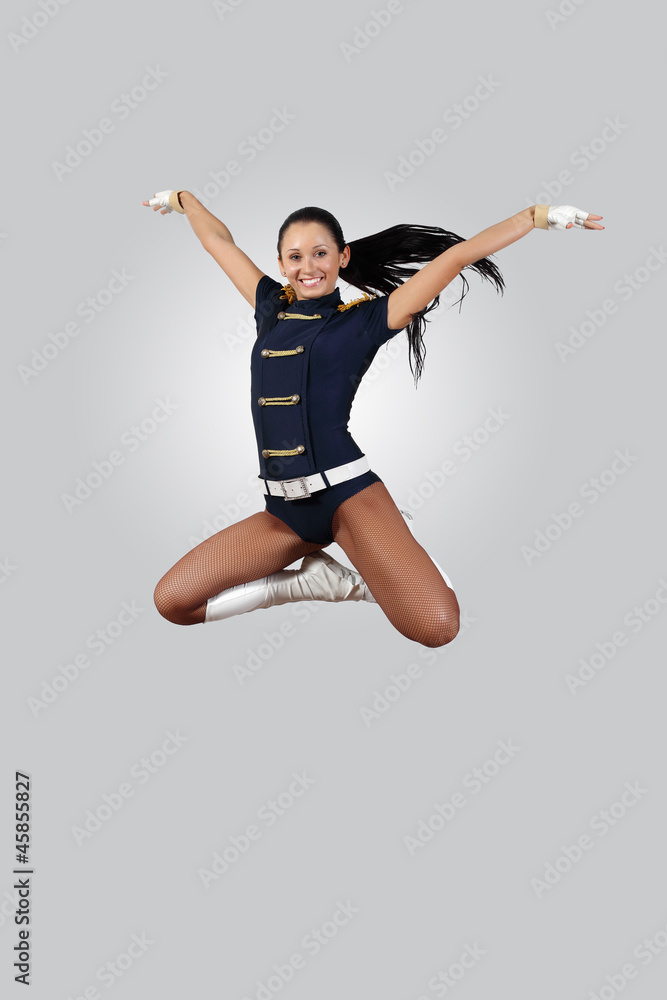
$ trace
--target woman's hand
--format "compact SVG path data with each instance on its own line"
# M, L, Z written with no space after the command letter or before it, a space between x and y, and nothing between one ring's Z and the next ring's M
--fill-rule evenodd
M536 226L550 230L562 230L574 228L602 230L606 228L593 220L601 220L603 216L588 213L569 205L562 206L535 206L542 209L541 226L538 222L540 215L536 216ZM544 223L546 218L546 226Z
M181 214L185 214L178 198L178 191L165 190L154 194L153 198L142 202L142 204L148 207L152 207L155 212L160 210L161 214L167 214L175 210Z

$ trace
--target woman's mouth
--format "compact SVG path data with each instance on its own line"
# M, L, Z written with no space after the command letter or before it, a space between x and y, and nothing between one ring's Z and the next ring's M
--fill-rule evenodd
M308 287L315 287L321 282L322 278L320 276L319 278L299 279L301 283L302 283Z

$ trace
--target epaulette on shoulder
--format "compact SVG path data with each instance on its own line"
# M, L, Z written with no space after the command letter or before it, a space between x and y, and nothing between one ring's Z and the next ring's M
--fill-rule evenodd
M369 295L365 293L360 297L347 303L342 303L338 305L337 310L342 312L354 306L356 306L362 302L370 300L377 297L376 295Z
M282 286L283 291L279 298L283 299L286 298L289 306L294 302L296 298L296 294L293 288L290 284L285 284L287 285Z

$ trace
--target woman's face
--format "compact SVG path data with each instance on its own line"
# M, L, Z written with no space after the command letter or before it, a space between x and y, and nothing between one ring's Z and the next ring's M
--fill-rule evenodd
M342 253L338 250L332 235L326 227L316 222L292 223L285 232L281 249L281 255L278 259L281 266L281 274L294 289L298 299L312 299L329 294L334 291L340 267L346 265L351 254L347 245Z

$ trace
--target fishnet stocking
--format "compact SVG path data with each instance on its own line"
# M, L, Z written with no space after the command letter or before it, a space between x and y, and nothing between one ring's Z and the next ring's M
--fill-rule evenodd
M222 530L198 545L184 556L164 575L155 588L154 601L161 615L176 624L186 625L204 623L207 600L230 587L256 580L282 569L294 561L323 547L302 540L284 523L265 510L252 515Z
M455 638L459 627L459 606L454 591L448 586L427 553L415 539L399 510L383 483L375 482L342 503L336 510L332 523L333 537L366 582L373 596L396 629L408 638L427 646L441 646Z
M332 526L334 538L367 584L374 598L394 627L406 637L425 646L443 646L457 635L459 623L459 606L453 590L449 588L427 553L415 539L383 483L377 481L341 503L334 515ZM288 526L265 510L227 527L191 550L164 575L155 588L154 600L159 613L175 624L188 625L204 622L207 600L227 589L274 573L300 558L323 547L300 539Z

